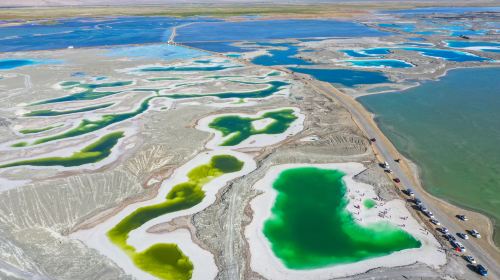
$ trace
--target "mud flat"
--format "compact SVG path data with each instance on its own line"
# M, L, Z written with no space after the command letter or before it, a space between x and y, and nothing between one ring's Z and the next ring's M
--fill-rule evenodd
M288 137L296 134L303 130L303 124L305 116L301 114L299 108L281 108L261 111L255 114L220 114L207 117L200 120L197 125L197 129L213 133L214 137L205 146L210 149L224 149L228 148L235 149L251 147L262 147L275 144L284 140Z
M375 193L371 185L354 181L353 177L366 169L361 163L313 164L288 164L271 167L264 177L254 185L256 189L263 192L250 203L254 212L253 219L245 231L250 246L251 258L251 268L268 279L329 279L337 277L343 277L363 273L376 268L387 267L395 267L413 264L418 262L436 268L445 264L446 260L444 252L439 250L440 246L434 236L425 230L410 214L401 200L382 201ZM299 252L313 252L309 259L309 263L297 263L289 258L293 253L293 247L282 250L269 238L272 234L273 221L279 211L280 203L276 189L276 180L280 178L283 171L311 167L321 170L331 170L346 174L343 178L347 198L345 208L349 213L347 218L353 219L353 223L348 222L340 227L344 230L350 227L359 227L359 235L347 236L348 244L364 244L365 248L358 248L359 251L342 250L341 247L347 243L333 237L328 241L332 244L317 247L311 246L316 241L308 241L304 244L298 244ZM363 205L363 199L371 199L376 201L376 205L370 208ZM324 251L324 247L332 249L329 256L321 254L314 256L318 251ZM367 234L372 237L368 240L360 241L359 237ZM305 227L312 224L310 220L305 220L301 223ZM335 211L335 205L324 205L320 207L330 208ZM315 237L323 241L320 232ZM387 242L386 238L394 240ZM315 199L322 200L322 196ZM288 238L285 233L283 239ZM327 224L332 221L323 221ZM305 189L309 184L304 184ZM319 231L324 231L322 226ZM345 219L340 223L346 223ZM314 178L311 182L318 180ZM343 244L333 244L338 242Z
M175 231L159 235L146 232L149 228L157 224L167 222L177 217L193 214L202 210L212 204L215 200L215 196L220 188L233 179L249 173L257 167L250 155L227 150L206 152L198 155L184 165L177 169L169 179L163 182L156 197L150 200L129 205L116 215L93 228L77 231L69 237L81 240L87 245L112 259L127 273L131 274L140 279L158 279L138 268L136 263L132 261L130 250L138 251L143 250L151 250L156 242L162 241L177 245L179 250L189 258L192 263L192 279L201 279L214 278L218 270L209 252L204 251L191 241L189 234L186 230ZM243 165L239 171L223 174L208 181L203 187L205 192L203 200L191 207L186 208L178 207L172 211L163 213L155 217L151 217L140 222L136 222L132 217L137 213L153 206L160 205L165 202L165 198L170 199L169 195L173 188L191 180L189 173L200 165L206 165L214 156L225 155L237 158ZM111 234L110 230L115 230L117 225L121 225L122 221L131 221L134 225L130 231L116 241L116 235ZM182 274L181 279L190 278ZM126 243L119 246L115 245L122 242ZM165 279L166 278L155 274L155 276ZM152 252L153 257L156 252Z

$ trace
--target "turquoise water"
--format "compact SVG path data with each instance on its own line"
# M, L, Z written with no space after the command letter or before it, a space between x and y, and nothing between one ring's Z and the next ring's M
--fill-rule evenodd
M469 48L480 49L481 51L496 52L500 52L500 42L496 42L476 41L446 41L447 45L452 48L468 49Z
M373 60L346 60L346 63L347 62L354 66L361 67L380 67L399 68L408 68L413 67L413 65L404 61L400 60L390 59L377 59Z
M390 82L387 76L380 72L366 71L357 70L339 69L328 69L306 68L301 68L291 67L290 70L301 73L308 74L312 76L316 79L334 84L342 85L347 87L351 87L364 84L368 84L385 83Z
M25 59L1 59L0 62L0 70L7 70L25 66L32 65L36 64L37 62L33 60Z
M299 38L332 37L347 37L382 36L389 35L390 33L379 31L357 23L345 21L327 20L312 20L288 19L286 20L255 20L236 22L229 21L221 22L208 22L191 24L177 29L177 34L176 41L181 42L228 41L258 41L274 39Z
M422 55L458 62L471 62L476 61L478 62L490 60L490 59L478 56L465 52L453 50L438 49L426 47L419 47L424 46L417 43L412 43L410 44L405 44L409 46L404 47L388 48L377 48L358 50L360 51L352 50L343 50L341 51L352 57L371 57L381 55L389 54L392 49L399 49L409 51L413 51L421 53Z
M384 132L399 150L419 165L425 188L433 194L457 205L482 212L495 219L495 241L499 246L500 242L500 180L500 86L498 82L500 68L469 68L453 70L440 80L427 82L418 87L407 90L403 94L393 93L366 96L358 99L362 104L377 115L377 121Z
M0 59L0 71L3 70L7 70L28 66L40 64L58 64L62 62L58 60L46 59Z
M423 55L432 57L441 58L449 61L462 62L471 62L475 61L480 62L489 60L489 59L474 55L464 52L449 50L426 48L411 47L401 48L404 50L411 51L415 51L420 53Z
M354 57L381 57L390 53L390 49L388 48L367 48L369 49L358 50L360 51L352 50L344 50L340 51L343 52L349 56Z

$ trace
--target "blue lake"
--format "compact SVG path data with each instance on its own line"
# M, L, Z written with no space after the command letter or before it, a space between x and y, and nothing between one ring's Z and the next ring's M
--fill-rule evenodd
M348 87L353 87L364 84L369 84L386 83L390 82L387 76L380 72L366 71L357 70L339 69L325 69L309 68L305 68L291 67L290 70L300 73L308 74L318 80Z
M283 43L284 44L279 44L260 43L260 45L275 46L280 47L285 49L272 49L268 51L270 55L264 55L256 57L252 60L252 63L265 66L282 65L312 65L312 63L293 56L298 55L299 48L293 44L289 44Z
M244 48L233 45L235 43L233 42L189 42L187 43L183 43L186 45L192 47L209 51L222 53L233 52L246 52L252 50L248 48Z
M347 62L354 66L361 67L380 67L399 68L408 68L413 67L413 65L404 61L400 60L392 59L376 59L372 60L346 60L346 63Z
M208 53L184 47L164 44L153 44L155 45L136 46L118 47L110 48L106 55L111 56L116 56L134 58L142 58L159 59L166 60L185 59L208 55Z
M373 36L382 36L389 35L390 33L379 31L357 23L332 20L259 20L257 21L227 22L212 22L196 23L177 29L177 34L176 41L181 42L223 41L236 41L245 40L254 41L275 39L298 38L333 37L350 37Z
M492 42L470 41L446 41L447 45L452 48L469 49L478 49L482 51L495 52L500 52L500 43L498 42Z
M171 27L182 24L195 21L215 21L215 19L199 18L143 17L117 17L115 18L103 18L99 19L89 18L77 18L58 20L56 24L49 25L36 23L32 23L16 26L0 27L0 38L1 42L0 47L0 52L15 51L36 50L55 49L66 48L70 46L79 47L86 47L116 45L127 44L134 44L166 42L171 32Z
M46 59L48 60L38 59L0 59L0 70L8 70L26 66L28 66L40 64L57 64L62 62L58 60L52 60Z
M12 69L20 67L25 66L36 64L36 61L27 59L0 59L0 70L5 70Z
M445 59L449 61L462 62L485 61L489 60L489 59L478 56L464 52L449 50L437 49L427 48L407 47L401 49L409 51L415 51L421 53L422 55L439 58Z
M344 50L340 51L343 52L349 56L354 57L380 57L386 55L390 53L390 48L367 48L369 49L358 50L360 51L352 50Z

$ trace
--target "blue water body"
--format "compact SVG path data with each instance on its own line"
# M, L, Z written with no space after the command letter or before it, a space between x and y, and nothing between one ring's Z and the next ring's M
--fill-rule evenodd
M446 41L447 45L452 48L468 49L469 48L480 49L481 51L496 52L500 52L500 42L495 42L473 41Z
M312 63L293 56L298 55L299 48L292 44L280 43L282 44L274 44L271 46L278 46L285 49L272 49L268 51L270 55L263 55L255 57L252 61L252 63L265 66L282 65L312 65ZM261 45L269 45L269 43L258 43Z
M407 47L401 49L411 51L415 51L420 53L423 55L432 57L441 58L449 61L462 62L485 61L489 60L489 59L474 55L465 52L449 50L437 49L428 48L408 47Z
M349 56L354 57L381 57L390 53L390 49L388 48L368 48L370 49L365 49L357 51L355 50L344 50L340 51L343 52Z
M184 43L185 45L200 49L206 50L209 51L222 53L233 52L244 52L252 50L253 49L248 48L244 48L233 45L233 42L187 42L189 43Z
M397 14L421 14L444 13L457 13L480 12L500 12L500 7L496 6L494 7L436 7L416 8L412 9L394 10L389 10L383 11L384 13Z
M500 68L489 68L468 68L451 70L438 81L428 81L419 86L400 92L373 95L357 98L360 102L377 116L377 123L399 150L419 165L424 185L427 190L441 198L467 208L477 210L494 218L496 244L500 245L500 159L500 109L500 84L497 79L500 75Z
M347 62L354 66L361 67L379 67L398 68L408 68L413 67L413 65L404 61L400 60L392 59L374 59L370 60L346 60L346 63Z
M145 58L166 60L185 59L193 58L208 55L208 53L184 47L172 45L164 44L155 44L153 45L121 47L110 48L106 55L111 56L129 57L136 58Z
M0 59L0 70L8 70L17 68L27 66L42 64L57 64L62 62L58 60L45 59L47 60L39 59Z
M217 21L216 19L198 18L145 17L116 17L112 18L75 18L58 20L56 24L47 25L34 22L17 26L0 27L0 52L53 49L66 48L70 46L79 47L107 46L112 45L154 43L167 41L171 31L171 27L182 24L195 21Z
M364 84L370 84L385 83L390 82L387 76L380 72L366 71L357 70L339 69L325 69L309 68L305 68L291 67L290 70L301 73L308 74L314 77L315 79L334 84L349 87L353 87Z
M379 31L358 23L332 20L297 20L267 20L232 22L214 22L196 23L186 26L177 29L177 34L176 41L181 42L216 41L237 41L241 40L256 41L274 39L299 38L330 37L350 37L373 36L384 36L391 33Z
M416 24L406 23L389 23L391 24L381 23L383 24L378 24L379 27L390 28L398 30L409 33L417 34L422 35L428 35L426 36L434 35L440 33L439 30L429 29L417 29Z
M0 62L0 70L5 70L12 69L25 66L32 65L36 64L36 61L27 59L1 59Z
M363 53L370 55L376 56L377 55L386 55L390 53L390 50L387 48L368 48L363 50Z

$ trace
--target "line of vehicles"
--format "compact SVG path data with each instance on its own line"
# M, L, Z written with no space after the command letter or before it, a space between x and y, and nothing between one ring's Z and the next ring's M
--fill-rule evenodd
M415 192L410 188L406 188L403 192L410 197L411 197L413 202L422 213L429 218L429 221L433 224L437 226L441 226L441 223L437 220L432 212L425 207L423 203L419 198L415 197ZM461 253L465 253L466 249L462 243L457 240L454 235L450 233L446 227L438 227L437 230L441 233L443 237L447 239L455 250ZM463 255L463 258L469 263L474 266L475 271L482 276L488 276L488 270L482 265L477 263L474 257L470 255ZM476 229L472 229L467 231L467 233L458 232L460 233L455 234L460 238L465 240L469 239L469 234L476 238L481 238L480 233ZM393 173L388 162L380 163L379 162L379 166L383 168L385 173ZM456 215L457 218L462 221L468 221L467 216L463 215ZM396 177L392 179L394 182L399 184L402 181ZM394 160L399 163L400 159Z

